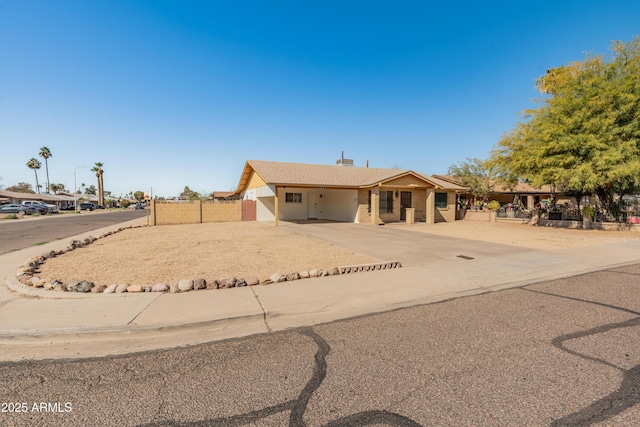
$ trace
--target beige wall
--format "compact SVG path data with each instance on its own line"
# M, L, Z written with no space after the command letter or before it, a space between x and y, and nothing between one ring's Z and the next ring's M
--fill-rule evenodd
M236 201L222 202L224 203L217 202L215 203L207 201L208 202L202 202L202 223L217 222L233 222L242 220L242 206L241 202Z
M447 208L435 209L435 222L451 222L455 221L456 209L456 194L453 192L447 192ZM422 189L410 190L412 191L412 207L415 208L415 221L426 221L426 190ZM410 191L405 188L399 188L381 187L380 191L393 191L394 197L394 213L380 213L380 219L385 222L396 222L400 221L400 194L396 199L395 192ZM368 210L368 189L360 189L358 192L358 201L357 218L359 223L371 223L371 216ZM445 191L436 191L440 193Z
M185 224L215 222L221 222L242 221L242 201L218 202L208 201L202 202L198 200L196 201L179 203L152 201L151 206L150 221L152 225L166 225Z
M454 222L456 218L456 194L453 192L447 192L447 208L435 208L435 222ZM436 193L445 192L443 191L436 191Z
M368 211L368 189L359 189L357 193L358 200L358 204L356 218L356 222L361 223L370 223L371 221L370 213Z
M259 187L265 186L266 184L262 178L254 171L253 171L248 181L246 189L251 189Z

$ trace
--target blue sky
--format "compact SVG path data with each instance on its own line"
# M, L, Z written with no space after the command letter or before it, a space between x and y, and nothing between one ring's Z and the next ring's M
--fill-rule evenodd
M640 1L487 1L483 2L379 1L65 1L0 0L0 185L7 187L22 181L36 184L33 172L25 163L47 145L54 156L49 160L50 180L72 189L77 165L77 182L96 185L96 178L89 170L95 162L103 162L105 189L118 195L142 189L163 196L178 195L186 185L200 192L235 189L246 159L334 164L342 151L359 166L412 169L427 174L445 173L450 165L470 157L486 158L502 134L510 130L537 96L533 82L548 69L584 57L585 52L606 53L612 40L628 40L640 33ZM44 162L38 178L45 181Z

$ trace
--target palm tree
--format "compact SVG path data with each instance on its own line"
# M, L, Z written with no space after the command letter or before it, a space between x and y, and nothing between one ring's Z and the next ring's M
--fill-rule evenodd
M96 172L96 176L98 179L98 204L102 206L104 206L104 199L103 176L103 168L102 170L103 163L99 162L96 162L94 167L90 170Z
M29 168L34 170L36 181L36 188L38 192L40 186L38 180L37 173L37 169L41 169L41 162L39 161L35 158L31 158L26 164Z
M44 158L45 160L46 171L47 179L47 187L46 192L50 194L50 185L48 169L48 158L53 157L49 148L45 146L44 146L40 148L39 156Z

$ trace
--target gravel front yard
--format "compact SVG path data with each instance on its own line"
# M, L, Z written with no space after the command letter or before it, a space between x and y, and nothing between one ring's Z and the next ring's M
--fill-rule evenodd
M128 229L99 240L88 246L48 260L41 267L41 277L58 279L66 283L75 279L92 281L97 285L109 285L115 283L125 283L145 285L176 282L182 279L204 278L208 281L225 277L245 278L253 276L263 279L278 271L286 273L317 268L326 269L341 266L382 261L345 250L289 231L256 222L239 222L147 227Z
M287 230L256 222L239 222L148 227L129 229L97 241L89 246L49 260L41 266L41 277L57 279L66 283L75 279L93 281L97 286L124 283L146 285L177 282L182 279L204 278L208 281L225 277L247 278L253 276L263 279L278 271L285 274L314 268L329 269L334 267L383 261L349 251ZM408 226L401 224L387 224L393 227L403 227L413 231L499 243L541 250L548 250L590 246L640 238L640 232L629 232L536 227L521 223L457 221L453 223L419 224Z

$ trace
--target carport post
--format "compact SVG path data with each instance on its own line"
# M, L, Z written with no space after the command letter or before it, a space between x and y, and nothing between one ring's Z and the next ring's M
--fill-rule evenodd
M276 185L275 190L275 224L276 228L278 226L279 210L278 188Z
M379 186L377 186L372 188L371 193L371 223L374 225L379 225L381 222L379 214Z
M428 188L426 191L426 223L431 224L435 223L435 190L432 188Z

